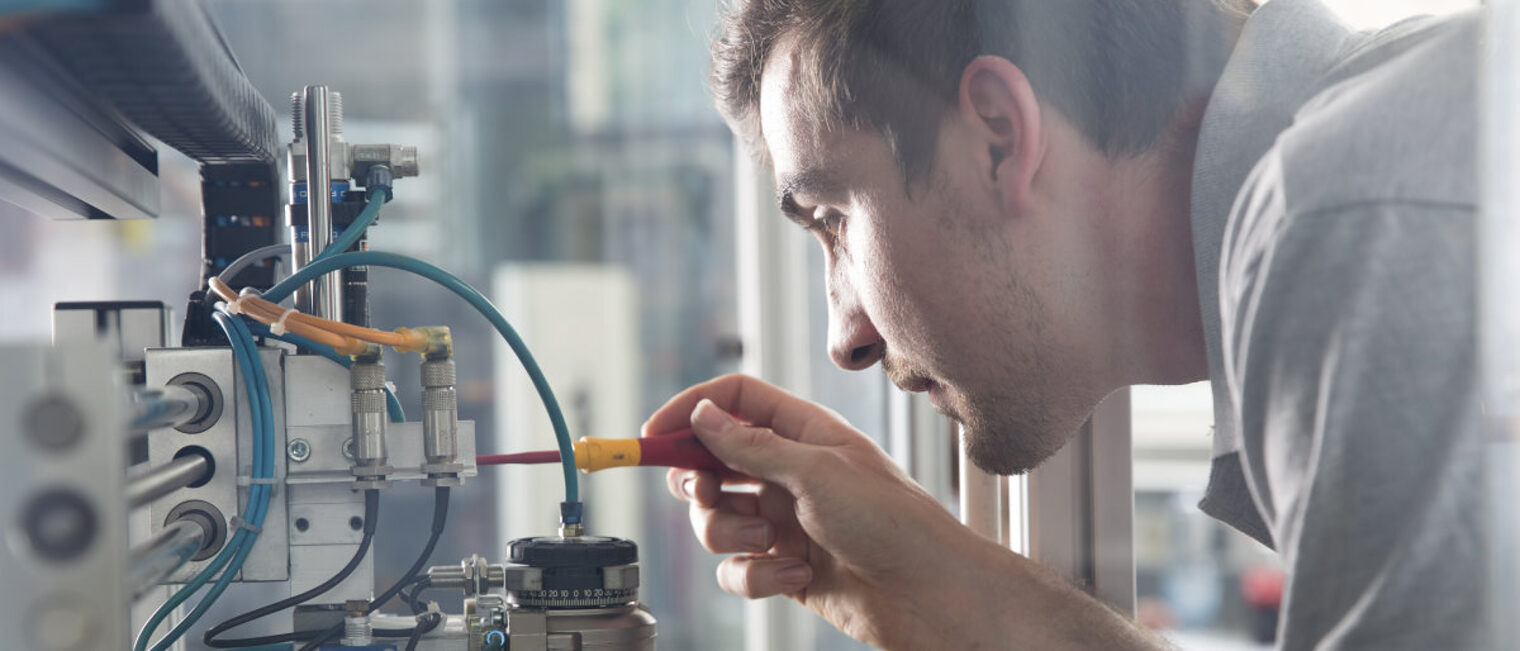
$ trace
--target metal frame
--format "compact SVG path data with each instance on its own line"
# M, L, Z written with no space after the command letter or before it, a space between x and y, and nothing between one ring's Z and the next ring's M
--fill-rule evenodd
M1109 396L1096 408L1091 419L1065 448L1024 478L1010 480L1020 485L1016 492L1023 501L1010 500L1009 520L1019 522L1023 552L1042 562L1120 612L1133 615L1135 602L1135 571L1133 533L1133 494L1129 390L1123 389Z
M1514 648L1520 641L1520 562L1513 552L1520 540L1520 516L1515 505L1520 502L1520 412L1520 305L1515 302L1516 283L1520 278L1520 258L1514 254L1520 244L1520 187L1514 180L1520 169L1520 125L1515 120L1520 100L1520 22L1520 0L1489 0L1487 8L1487 38L1484 44L1481 153L1482 207L1479 223L1479 318L1482 401L1488 435L1486 516L1490 525L1488 642L1490 648Z
M160 207L157 151L129 126L97 105L37 44L14 33L0 39L0 198L32 214L55 219L157 217Z
M739 301L739 332L744 351L741 371L805 393L809 383L808 306L804 299L810 279L806 277L808 243L776 216L771 192L772 182L741 145L735 147L736 253ZM753 600L746 604L745 650L750 651L814 648L816 619L809 610L793 602L779 599Z

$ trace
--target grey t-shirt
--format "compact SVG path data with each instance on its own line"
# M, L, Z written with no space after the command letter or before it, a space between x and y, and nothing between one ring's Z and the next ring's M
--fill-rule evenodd
M1485 548L1476 375L1475 280L1477 70L1481 25L1476 14L1409 21L1372 34L1351 32L1314 0L1272 0L1251 17L1207 110L1196 159L1193 204L1195 247L1216 412L1215 462L1203 510L1278 549L1289 575L1278 644L1285 648L1462 649L1482 647Z

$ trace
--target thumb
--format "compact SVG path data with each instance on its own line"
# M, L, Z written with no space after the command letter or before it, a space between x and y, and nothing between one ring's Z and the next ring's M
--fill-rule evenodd
M806 474L800 469L810 461L805 445L786 438L767 428L749 426L739 421L708 399L703 399L698 403L691 416L693 433L711 453L733 470L756 478L774 482L788 488L794 479Z

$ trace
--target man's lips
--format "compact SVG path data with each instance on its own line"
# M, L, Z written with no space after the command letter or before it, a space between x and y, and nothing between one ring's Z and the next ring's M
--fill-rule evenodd
M909 377L898 383L899 388L906 392L915 393L930 391L938 387L937 383L927 378L919 377Z

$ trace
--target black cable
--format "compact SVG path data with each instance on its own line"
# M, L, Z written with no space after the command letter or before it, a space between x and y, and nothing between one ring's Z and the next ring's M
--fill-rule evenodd
M421 615L426 609L419 600L421 593L431 588L429 577L422 575L417 578L410 592L403 594L404 599L411 609L414 615Z
M362 537L358 548L344 567L324 582L304 592L258 608L219 623L207 630L203 636L203 643L212 648L228 649L279 643L266 641L270 636L235 639L215 639L220 635L235 627L306 602L334 588L351 575L361 563L372 543L376 530L378 514L379 490L369 488L365 493L365 511Z
M440 486L435 488L434 518L429 538L422 551L412 565L402 577L378 597L369 603L368 612L375 612L409 585L415 581L417 576L426 565L442 533L446 522L450 495L450 487ZM300 651L313 651L328 641L342 633L344 627L341 622L321 633L300 649Z
M415 651L423 636L429 632L437 628L441 623L443 618L441 613L433 612L418 617L418 622L409 636L405 651Z

